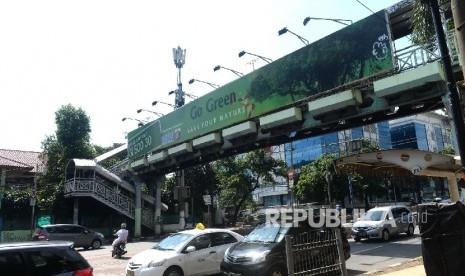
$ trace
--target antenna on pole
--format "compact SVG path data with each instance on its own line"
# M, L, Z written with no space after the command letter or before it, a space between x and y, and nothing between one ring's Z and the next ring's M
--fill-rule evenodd
M176 68L178 68L178 72L177 81L178 88L175 92L175 107L176 109L184 105L185 101L184 93L182 89L181 72L181 70L184 64L185 64L186 50L181 48L179 45L177 48L173 48L173 58Z

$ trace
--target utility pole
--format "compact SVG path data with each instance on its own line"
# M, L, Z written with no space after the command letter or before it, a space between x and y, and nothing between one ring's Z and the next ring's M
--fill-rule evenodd
M465 80L465 72L463 68L465 65L465 2L462 0L451 0L451 5L452 13L455 29L457 39L457 43L460 63L462 68L462 73ZM465 89L465 84L463 81L460 85L463 93Z
M185 94L182 89L181 70L185 63L186 51L179 46L177 48L173 48L173 58L175 65L178 70L177 80L177 84L178 88L175 91L175 109L177 109L184 105L185 101ZM184 170L180 170L177 174L179 178L179 194L178 192L179 198L179 229L181 230L185 228L185 202L184 204L185 196L185 187Z
M462 172L464 172L465 152L465 126L463 114L463 110L462 95L460 95L455 80L453 73L450 55L447 46L444 30L442 25L438 3L438 0L430 0L429 5L432 15L434 26L437 36L438 44L441 55L441 60L443 64L445 76L447 84L447 93L450 100L450 109L452 112L452 116L456 132L457 143L461 162ZM459 1L452 1L452 4L456 2L457 6ZM461 23L463 27L465 23ZM463 51L460 55L464 55ZM452 6L453 9L457 7Z

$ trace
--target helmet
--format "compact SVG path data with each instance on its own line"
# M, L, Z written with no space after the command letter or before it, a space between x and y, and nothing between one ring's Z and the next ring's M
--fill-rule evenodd
M121 228L126 229L126 223L122 223L121 226Z

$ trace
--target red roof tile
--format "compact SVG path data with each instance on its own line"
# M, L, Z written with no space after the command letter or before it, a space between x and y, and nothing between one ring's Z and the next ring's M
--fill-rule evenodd
M34 173L39 172L44 172L44 166L42 160L39 158L40 152L14 150L0 149L0 167L15 168L21 169L25 169L29 170Z

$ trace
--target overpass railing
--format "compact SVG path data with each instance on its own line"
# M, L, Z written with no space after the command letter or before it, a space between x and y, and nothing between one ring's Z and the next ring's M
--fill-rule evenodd
M397 63L397 68L399 72L415 68L440 59L441 57L439 49L437 44L432 44L428 46L424 46L412 45L396 51L395 54L395 59ZM458 43L457 38L453 30L447 33L446 38L453 66L459 63Z

